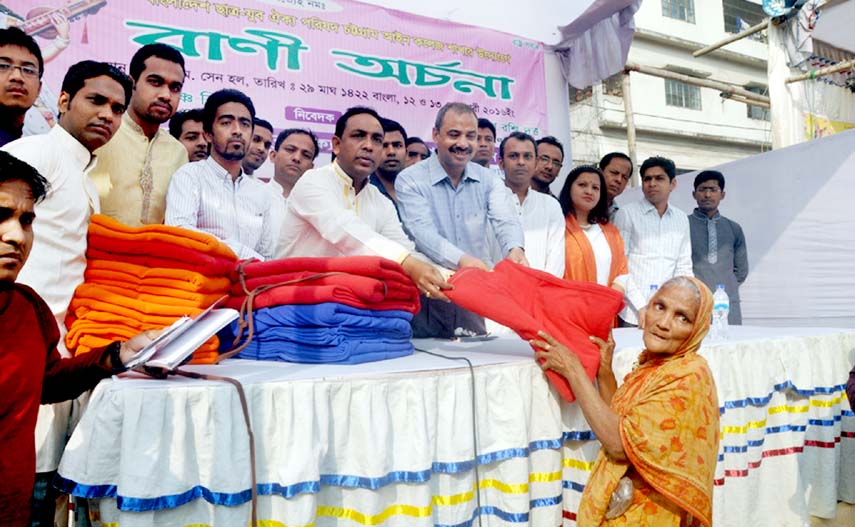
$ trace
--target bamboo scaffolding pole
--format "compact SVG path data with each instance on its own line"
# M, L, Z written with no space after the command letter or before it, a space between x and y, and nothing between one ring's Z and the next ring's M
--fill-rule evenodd
M724 46L728 44L742 39L768 28L769 20L767 19L743 31L730 36L717 42L693 52L693 57L700 57Z
M715 89L727 94L740 96L752 104L770 104L770 98L750 91L741 87L718 81L703 79L658 68L648 66L644 66L633 63L627 63L625 67L625 71L633 71L644 74L678 81L693 85Z
M851 60L845 61L832 66L824 67L817 70L812 70L807 73L790 77L785 81L787 84L812 79L818 78L850 69L855 68L855 59Z
M633 169L630 180L633 187L640 184L640 179L637 175L636 130L631 95L630 72L624 71L622 81L622 91L627 127L627 133L628 151Z

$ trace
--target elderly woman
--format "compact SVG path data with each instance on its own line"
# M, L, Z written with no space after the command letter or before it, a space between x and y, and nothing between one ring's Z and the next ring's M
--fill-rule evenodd
M709 327L712 308L712 295L705 285L694 278L678 277L665 282L649 302L643 338L645 347L634 370L627 375L619 390L610 366L614 344L591 337L601 348L601 362L597 377L597 387L590 381L575 354L543 331L531 344L543 350L535 353L544 370L551 369L567 379L588 422L603 445L583 494L577 517L577 526L668 526L711 525L713 479L718 450L719 412L714 381L705 359L696 353Z

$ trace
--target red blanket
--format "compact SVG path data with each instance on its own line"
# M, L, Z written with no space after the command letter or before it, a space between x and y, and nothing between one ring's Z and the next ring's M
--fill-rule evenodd
M140 266L155 268L164 268L183 269L196 272L211 277L229 276L235 265L235 260L231 260L207 255L193 250L177 246L172 249L169 257L161 255L149 254L127 254L118 252L102 250L90 246L87 250L87 258L124 262Z
M455 288L445 292L454 302L462 307L513 329L525 340L536 339L538 330L544 330L578 355L588 376L593 380L599 365L599 348L587 338L592 335L606 340L615 317L624 305L622 295L615 290L591 283L562 280L547 273L524 267L504 259L490 273L474 268L465 268L454 274L449 281ZM569 402L576 400L565 378L552 371L547 371L546 375L562 397Z
M291 285L277 287L256 296L254 308L288 304L313 304L325 302L336 302L360 308L383 310L403 310L416 314L420 308L418 290L397 263L380 258L359 256L346 258L292 258L261 262L254 262L243 265L244 284L249 291L259 287L293 280L309 278L318 273L343 273L308 280ZM231 290L230 306L238 308L245 297L245 290L239 279L238 265L232 276L234 284Z

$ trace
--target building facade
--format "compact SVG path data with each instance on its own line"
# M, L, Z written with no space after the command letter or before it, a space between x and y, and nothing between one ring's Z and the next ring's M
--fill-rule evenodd
M636 148L638 162L652 155L662 155L674 160L680 172L704 169L771 149L771 129L768 109L723 98L719 91L669 79L633 72L630 76L630 91L637 137ZM627 62L667 70L687 76L730 83L760 94L767 94L767 47L765 31L733 43L702 57L694 58L692 52L756 24L765 18L760 0L645 0L634 17L637 27ZM626 115L624 107L622 74L618 74L597 85L581 89L570 87L570 101L573 164L591 164L610 151L628 152Z

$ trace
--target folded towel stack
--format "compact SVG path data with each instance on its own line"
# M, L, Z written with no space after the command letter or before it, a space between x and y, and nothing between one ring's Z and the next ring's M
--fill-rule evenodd
M417 288L397 263L377 257L360 256L344 258L292 258L262 262L250 262L239 265L232 275L233 284L227 306L243 310L241 321L233 323L221 333L223 348L244 342L248 339L248 316L252 313L252 338L237 356L241 358L311 363L359 363L407 355L413 352L410 321L419 308L419 294Z
M144 330L164 328L183 315L194 316L228 293L231 286L230 275L238 259L231 249L211 235L170 226L150 225L136 228L124 225L104 215L93 215L88 234L87 266L84 283L75 291L66 320L66 346L74 353L84 353L117 340L129 338ZM219 340L214 336L194 353L192 363L213 363L218 356Z

